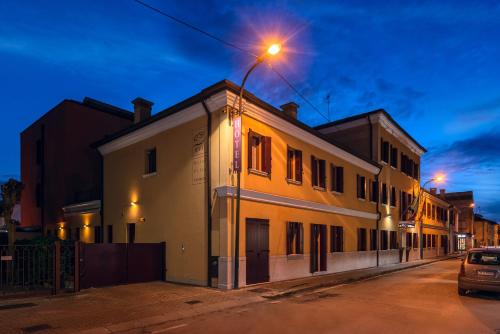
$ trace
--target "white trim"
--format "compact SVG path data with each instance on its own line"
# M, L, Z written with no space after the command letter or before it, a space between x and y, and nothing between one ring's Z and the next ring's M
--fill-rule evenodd
M376 220L378 214L367 212L339 207L331 205L293 198L266 193L245 189L241 189L241 199L284 206L290 207L324 212L369 219ZM234 197L236 193L236 187L227 186L216 187L218 197Z
M334 145L327 141L304 130L296 125L285 120L273 114L272 113L244 100L244 114L279 130L287 134L292 135L297 138L328 153L340 158L361 168L373 174L377 174L379 172L379 168L368 162ZM236 95L231 92L227 91L228 97L228 104L231 105L236 98Z
M105 155L134 144L144 140L165 131L176 127L203 116L206 114L201 102L158 120L118 138L102 145L97 148L102 155ZM207 103L211 112L218 110L226 105L226 91L223 91L208 98Z

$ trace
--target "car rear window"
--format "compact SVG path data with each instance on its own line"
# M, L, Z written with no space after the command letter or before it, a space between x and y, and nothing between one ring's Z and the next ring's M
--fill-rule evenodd
M470 264L491 265L500 265L500 253L478 252L471 252L468 256L468 263Z

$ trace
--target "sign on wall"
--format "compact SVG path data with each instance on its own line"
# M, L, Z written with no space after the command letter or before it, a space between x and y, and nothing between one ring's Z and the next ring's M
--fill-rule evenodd
M199 129L192 132L192 152L193 156L192 165L192 184L198 184L206 182L206 156L205 152L206 134L206 129Z
M242 152L241 147L242 143L241 142L241 118L242 117L238 116L233 118L233 171L236 172L241 172L241 156Z

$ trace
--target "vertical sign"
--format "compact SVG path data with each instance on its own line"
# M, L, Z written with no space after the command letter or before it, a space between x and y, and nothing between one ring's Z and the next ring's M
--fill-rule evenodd
M242 153L241 146L242 142L241 137L241 116L237 116L233 118L233 171L236 172L241 172L241 151Z
M192 151L193 155L192 166L192 184L200 184L206 182L207 178L206 154L205 150L206 140L206 136L205 129L199 129L192 132Z

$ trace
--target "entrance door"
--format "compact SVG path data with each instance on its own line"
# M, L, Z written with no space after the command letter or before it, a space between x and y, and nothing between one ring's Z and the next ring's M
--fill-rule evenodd
M447 255L448 253L448 237L445 235L441 235L441 247L443 247L444 253L444 255Z
M269 224L268 220L254 219L246 219L246 284L252 284L270 281L269 280Z
M326 225L315 224L311 224L311 241L310 245L311 249L311 273L319 271L327 271L327 244L327 230Z

